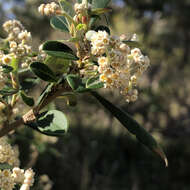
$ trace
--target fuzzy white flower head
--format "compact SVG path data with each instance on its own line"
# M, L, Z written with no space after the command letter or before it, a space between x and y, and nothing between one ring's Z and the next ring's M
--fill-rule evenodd
M9 55L4 55L2 58L2 63L5 64L10 64L12 60L12 57Z
M31 33L26 31L27 30L20 32L18 35L18 39L26 41L30 41L31 39Z
M23 183L24 181L24 170L17 167L13 168L12 172L12 176L14 179L15 183Z
M78 14L83 12L86 8L86 7L85 3L75 3L74 8L75 12Z
M85 35L85 36L87 40L91 41L92 36L97 34L97 32L93 30L89 30Z

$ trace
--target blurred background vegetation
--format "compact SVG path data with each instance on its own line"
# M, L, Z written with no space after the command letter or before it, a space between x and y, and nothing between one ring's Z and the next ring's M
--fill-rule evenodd
M20 156L23 167L33 167L37 174L37 181L39 175L47 174L54 185L50 188L56 190L166 190L170 189L175 190L190 190L190 183L189 179L190 175L190 149L189 145L190 141L190 64L190 0L135 0L114 0L110 5L113 10L107 17L108 23L111 27L112 34L130 34L135 33L139 36L143 52L149 55L151 62L151 66L146 73L140 82L139 87L140 95L138 100L134 103L127 104L120 96L117 92L101 91L108 99L129 113L157 139L165 151L169 161L169 167L165 168L163 162L139 143L106 111L91 97L80 95L78 103L76 107L67 107L65 103L59 100L53 105L67 113L70 121L70 126L69 133L63 138L56 138L43 136L27 128L23 128L16 132L13 141L19 145L20 151ZM40 43L48 39L61 39L66 38L66 34L55 31L50 27L48 18L40 16L37 11L37 7L42 3L48 1L34 0L0 0L0 24L9 19L15 18L21 21L32 34L33 38L33 44L36 49ZM45 180L41 180L40 185L36 185L33 189L42 189L46 190L50 189ZM37 96L42 89L38 89ZM0 34L3 35L2 28Z

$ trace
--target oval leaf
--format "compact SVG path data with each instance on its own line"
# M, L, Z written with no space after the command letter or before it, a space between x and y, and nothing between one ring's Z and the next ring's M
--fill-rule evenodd
M31 97L27 96L24 92L25 91L20 91L20 95L24 103L28 105L29 106L34 106L34 99Z
M64 32L68 32L69 31L67 21L66 21L64 16L55 16L51 18L50 23L50 24L53 28Z
M41 79L45 81L51 82L55 82L57 81L56 78L55 74L53 72L48 66L43 63L39 62L32 62L34 63L30 64L30 68L34 74L40 78Z
M72 60L78 60L78 59L74 54L71 48L64 44L58 41L48 41L43 44L43 49L48 55L62 58Z
M168 162L166 157L164 153L154 138L142 127L129 115L117 107L101 96L97 93L95 92L91 92L92 95L107 109L118 119L123 126L129 130L129 132L130 132L135 135L137 139L151 150L156 153L165 161L165 165L168 166Z
M69 60L64 59L56 57L48 56L47 56L46 60L44 62L53 72L57 74L60 73L62 74L63 73L67 72L69 68L70 64L71 66L71 61Z
M52 110L41 113L37 117L36 122L35 122L28 124L26 125L28 125L34 129L40 132L41 133L51 136L62 136L67 132L68 128L68 122L66 117L65 114L57 110Z

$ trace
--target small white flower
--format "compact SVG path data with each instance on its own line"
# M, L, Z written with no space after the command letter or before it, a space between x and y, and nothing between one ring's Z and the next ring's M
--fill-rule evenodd
M8 55L4 55L2 58L3 65L4 64L10 64L12 60L12 57Z

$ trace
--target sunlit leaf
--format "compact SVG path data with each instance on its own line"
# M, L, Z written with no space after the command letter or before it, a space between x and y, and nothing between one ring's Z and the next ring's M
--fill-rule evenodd
M66 21L64 16L55 16L51 18L50 23L50 24L53 28L64 32L68 32L69 31L67 21Z
M62 136L67 132L68 128L69 125L66 117L64 113L60 111L56 110L52 110L44 112L43 112L37 116L36 122L34 122L27 124L27 125L41 133L46 135L53 136Z

